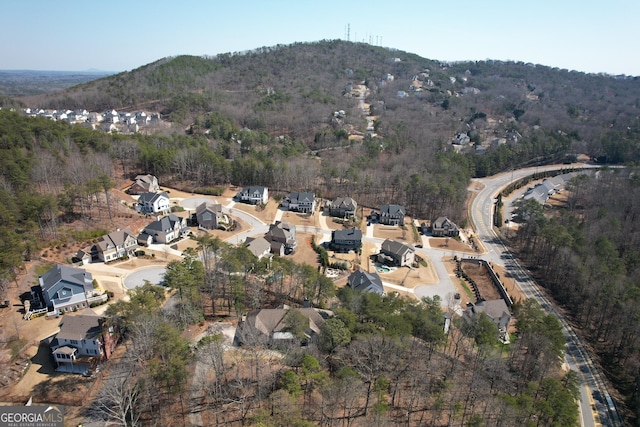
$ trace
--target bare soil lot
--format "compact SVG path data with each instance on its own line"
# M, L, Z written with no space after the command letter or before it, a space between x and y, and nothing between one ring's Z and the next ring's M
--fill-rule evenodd
M374 237L378 238L396 240L404 243L411 244L415 243L413 237L413 233L410 224L406 226L406 230L398 226L393 226L378 224L374 224L374 229L373 233Z
M274 199L269 199L269 200L265 207L257 206L244 203L238 203L234 204L233 209L241 210L250 214L256 217L266 224L273 224L278 208L278 204Z
M282 221L287 222L294 225L299 226L320 227L319 215L322 215L317 211L312 214L314 215L288 211L284 211L282 215Z
M454 252L460 252L472 254L476 254L477 252L467 244L464 243L452 238L438 237L432 237L428 239L430 247L447 251Z

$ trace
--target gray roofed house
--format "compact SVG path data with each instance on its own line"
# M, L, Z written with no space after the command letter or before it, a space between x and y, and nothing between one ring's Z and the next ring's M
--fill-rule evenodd
M435 237L455 237L459 236L459 229L455 223L454 223L446 217L438 217L432 224L432 235Z
M247 314L246 319L241 322L236 330L236 341L241 345L252 345L258 343L264 343L265 340L275 341L282 340L290 340L295 337L289 331L290 325L288 324L286 316L290 310L295 310L285 306L284 308L274 309L265 309L255 310ZM300 308L296 310L309 320L305 333L306 339L311 339L319 333L321 327L325 320L334 316L332 311L314 308Z
M52 310L59 311L69 311L88 307L87 299L93 296L98 292L94 291L92 274L83 269L73 268L68 266L57 264L39 278L39 290L33 297L38 299L42 298L41 304Z
M411 266L415 260L415 249L411 246L393 240L387 239L381 244L381 253L382 257L378 257L379 261L384 262L388 260L392 260L393 264L399 266Z
M354 226L353 228L336 230L332 231L332 238L330 244L331 248L335 251L341 251L346 252L359 249L362 245L362 231Z
M154 242L159 243L166 244L190 232L185 219L172 214L152 222L146 226L142 233L138 237L138 241L144 240L145 235L151 236Z
M263 237L253 238L250 237L245 240L245 244L248 250L259 259L263 258L263 257L268 255L271 251L272 246L270 242Z
M51 344L52 353L57 365L56 371L86 374L90 369L95 367L102 359L109 359L117 343L117 335L113 329L103 328L103 318L89 310L87 314L79 315L65 315L60 325L60 330L56 335Z
M380 276L376 273L369 273L362 270L359 270L352 273L348 278L348 286L354 290L359 291L376 293L380 295L384 295L385 291Z
M112 261L122 257L133 255L133 254L138 247L138 242L135 236L131 230L128 228L123 230L117 230L107 235L100 237L95 247L99 259L104 262Z
M166 192L156 193L145 192L140 195L135 206L136 210L141 213L146 214L162 213L166 214L170 212L170 200Z
M157 179L154 175L148 174L146 175L136 175L134 182L131 186L128 191L131 194L141 194L146 192L153 193L157 193L160 189Z
M315 212L315 194L308 192L291 192L288 197L284 199L282 203L282 207L292 211L295 211L304 213Z
M353 198L349 197L339 197L334 200L326 203L325 206L328 210L329 215L343 218L355 216L357 207L357 202Z
M500 340L505 343L509 342L508 328L511 318L511 314L506 303L502 298L497 300L481 300L475 304L469 303L464 313L464 315L468 318L472 317L477 314L482 313L486 314L497 326Z
M217 203L212 203L204 202L197 206L194 214L199 228L209 230L218 229L221 223L225 223L225 216L222 211L222 205Z
M380 212L378 220L381 224L392 225L396 226L404 224L404 218L406 214L404 206L391 204L392 205L381 205Z
M246 186L248 187L243 187L241 191L237 193L237 197L240 201L256 205L259 204L266 204L268 201L268 191L267 187L259 186Z
M293 252L297 248L296 233L295 225L289 224L291 223L277 221L277 222L271 225L269 231L265 234L264 238L269 241L272 247L272 252L277 253L282 253L287 254Z

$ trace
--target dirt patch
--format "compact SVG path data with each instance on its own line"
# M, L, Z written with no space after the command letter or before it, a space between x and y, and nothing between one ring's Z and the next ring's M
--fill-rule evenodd
M463 262L461 264L462 270L476 283L481 297L486 300L494 300L501 299L501 296L494 284L487 269L481 263Z
M321 236L312 233L296 232L297 247L293 255L293 259L296 263L301 264L307 264L317 268L319 266L318 259L318 255L311 246L311 240L314 236L317 242Z
M393 226L378 224L374 224L374 228L373 233L374 237L378 238L395 240L401 242L410 244L414 244L413 233L410 224L406 225L406 228L404 229L398 226Z
M432 237L428 239L430 247L437 249L441 249L446 251L455 252L461 252L465 253L476 254L477 252L469 245L459 241L453 238L439 237Z
M269 199L267 204L263 207L244 203L238 203L234 204L233 209L242 210L240 211L246 212L256 217L266 224L270 224L273 223L278 209L278 203L272 199Z
M282 217L282 221L287 222L294 225L299 226L319 227L320 225L319 214L316 210L313 215L295 212L289 211L284 211Z

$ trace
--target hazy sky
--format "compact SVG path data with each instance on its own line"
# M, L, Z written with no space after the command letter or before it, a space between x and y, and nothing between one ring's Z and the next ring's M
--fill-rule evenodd
M640 75L640 52L637 22L640 17L640 0L552 0L521 1L485 0L362 1L258 0L114 0L102 1L0 0L0 69L65 70L79 71L91 69L110 71L131 70L162 58L182 54L207 55L248 50L258 47L330 39L346 39L349 24L351 41L363 41L414 53L429 59L444 60L477 60L492 59L521 61L594 73Z

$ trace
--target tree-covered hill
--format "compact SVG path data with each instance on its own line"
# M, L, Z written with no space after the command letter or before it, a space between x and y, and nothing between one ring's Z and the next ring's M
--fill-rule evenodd
M407 149L423 149L427 145L431 152L448 148L457 134L467 134L471 143L461 147L463 151L489 152L475 167L474 174L482 175L531 161L541 162L560 159L567 154L583 153L612 162L636 161L638 153L640 82L636 77L594 75L531 64L495 61L465 62L446 64L409 53L365 44L340 41L322 41L259 48L252 51L207 57L181 56L162 59L134 70L77 86L53 95L21 98L27 105L54 108L83 108L98 111L108 108L159 110L171 121L189 124L200 114L217 111L232 120L238 127L297 138L312 148L323 148L336 142L326 136L328 130L342 129L350 134L366 134L367 123L357 95L357 86L364 82L381 149L399 153ZM333 112L345 110L345 118L335 119Z

